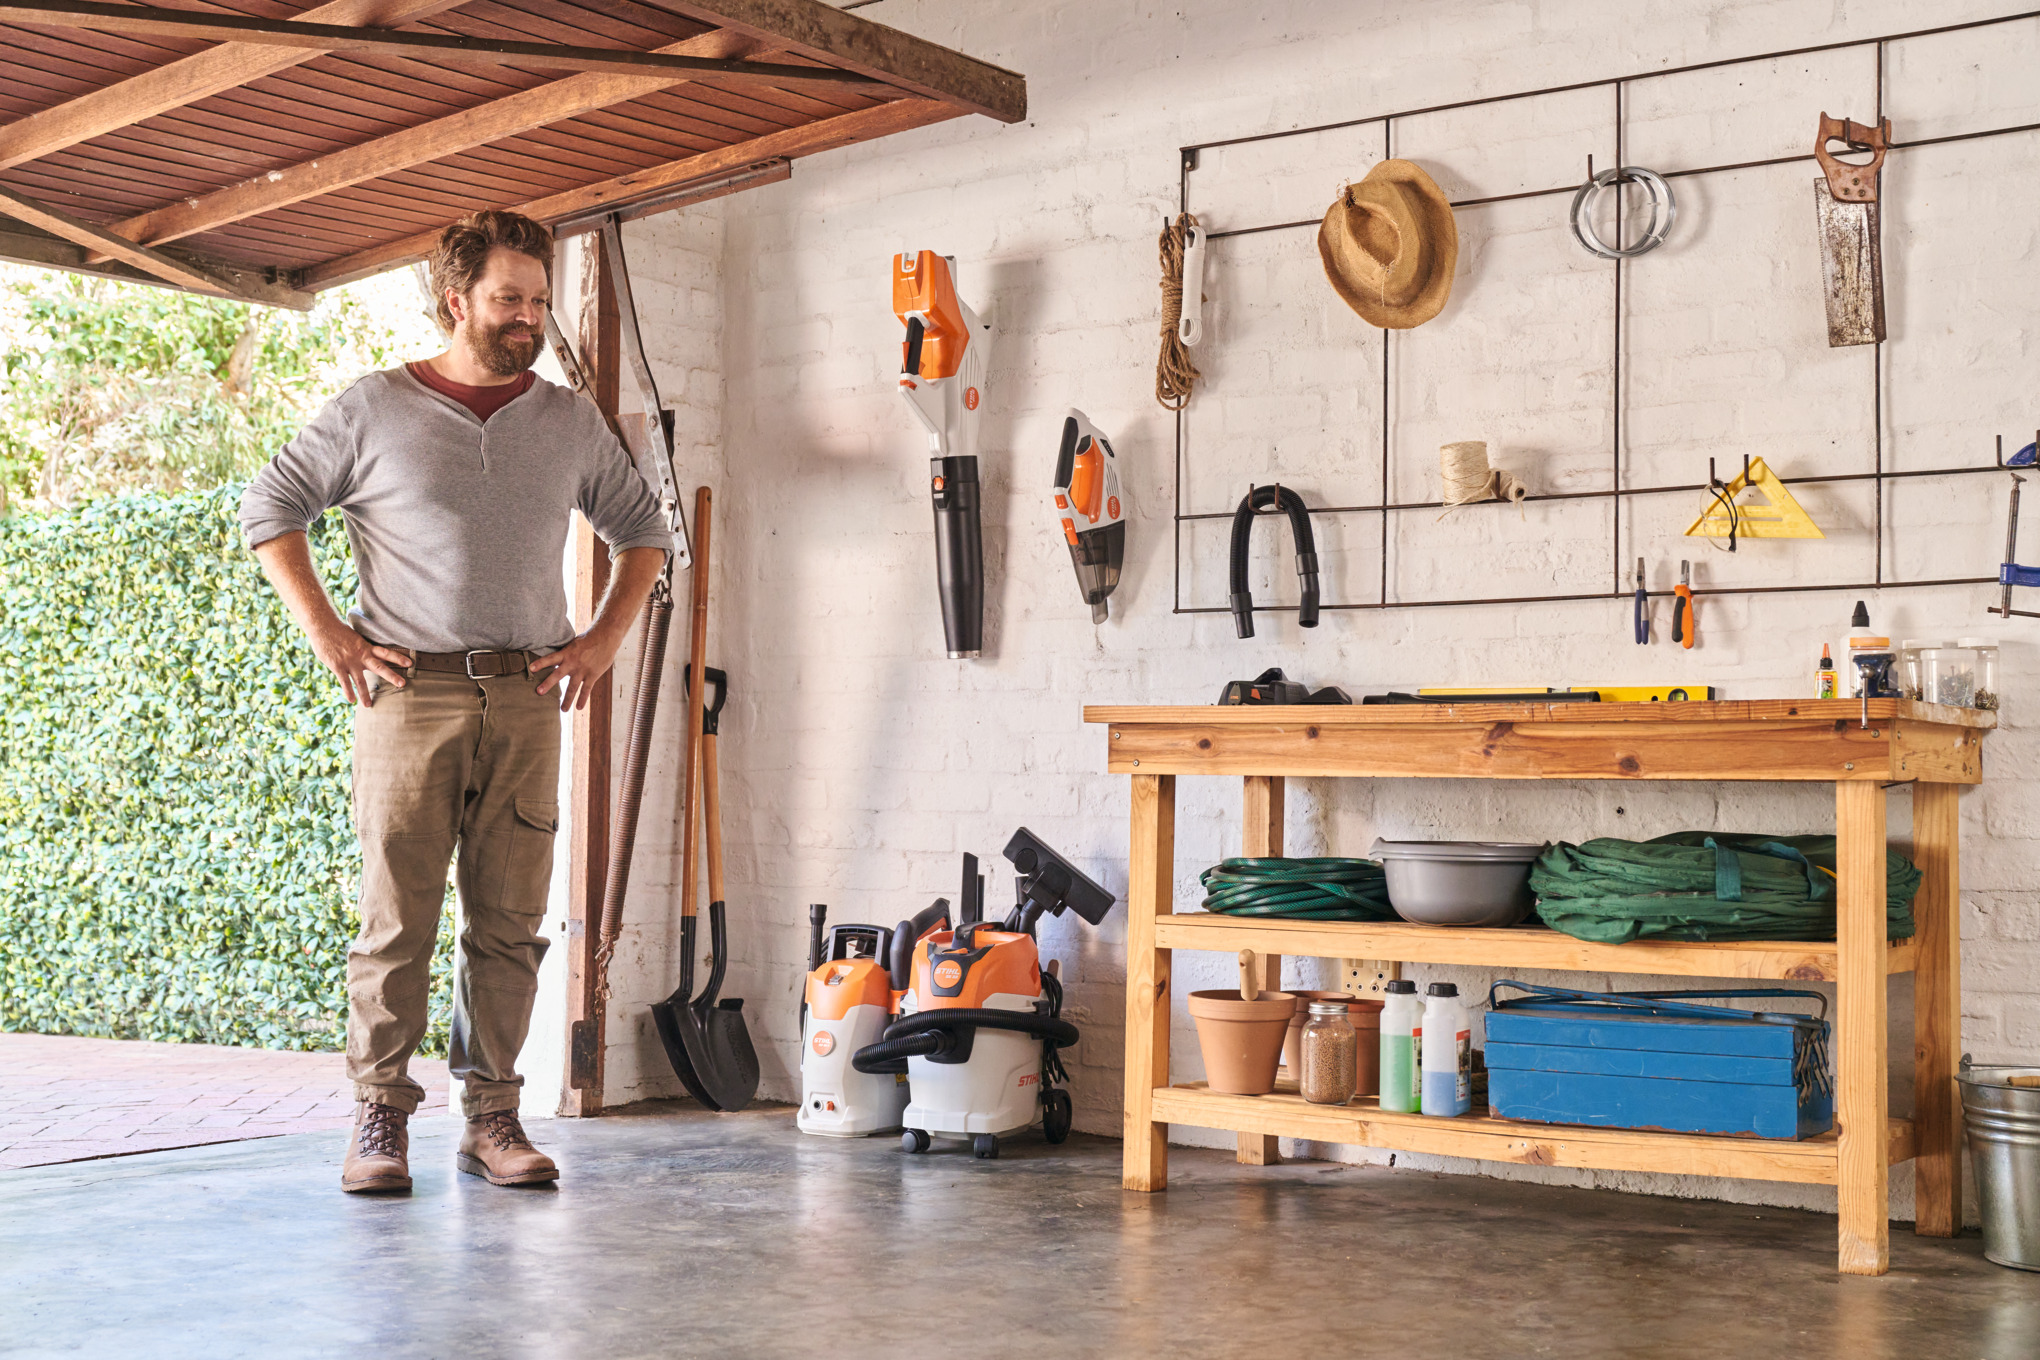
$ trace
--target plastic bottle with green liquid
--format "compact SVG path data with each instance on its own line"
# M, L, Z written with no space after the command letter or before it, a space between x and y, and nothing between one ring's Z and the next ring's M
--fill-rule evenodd
M1416 983L1408 980L1394 980L1385 984L1385 1000L1381 1017L1380 1106L1383 1111L1415 1113L1419 1111L1421 1102L1420 1035L1424 1005L1416 994Z

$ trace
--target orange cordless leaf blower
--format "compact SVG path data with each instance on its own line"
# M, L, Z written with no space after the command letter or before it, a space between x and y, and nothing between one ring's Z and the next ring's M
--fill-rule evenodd
M959 297L955 282L955 259L924 250L900 252L892 260L892 308L906 330L898 389L928 433L931 460L930 483L935 522L939 593L949 659L979 658L982 649L984 581L976 443L985 385L985 354L990 330Z
M1073 1112L1059 1051L1078 1042L1078 1030L1061 1016L1063 993L1055 961L1042 969L1034 933L1039 917L1071 909L1092 925L1100 923L1116 899L1022 827L1003 851L1016 870L1016 906L996 928L982 920L982 886L974 856L965 856L962 908L955 931L936 930L913 945L911 984L882 1040L858 1051L852 1062L858 1072L878 1073L904 1058L910 1087L901 1146L908 1152L927 1152L935 1136L970 1138L977 1158L996 1158L1001 1138L1041 1123L1046 1141L1060 1144L1070 1132Z

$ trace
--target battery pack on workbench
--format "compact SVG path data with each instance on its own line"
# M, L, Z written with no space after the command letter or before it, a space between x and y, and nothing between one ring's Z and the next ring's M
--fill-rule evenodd
M1491 995L1485 1050L1491 1116L1529 1122L1791 1140L1820 1136L1833 1127L1833 1087L1828 1064L1828 1023L1820 1017L1692 1004L1687 998L1753 999L1784 996L1821 999L1817 993L1776 989L1596 994L1499 982ZM1521 990L1525 995L1493 1000L1504 987Z

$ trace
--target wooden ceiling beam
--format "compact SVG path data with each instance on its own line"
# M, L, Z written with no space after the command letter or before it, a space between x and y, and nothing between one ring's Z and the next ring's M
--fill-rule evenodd
M40 261L78 269L110 259L182 289L266 305L294 305L283 297L304 297L293 290L268 290L266 294L245 289L235 276L244 270L223 271L185 255L173 255L120 238L98 226L0 186L0 212L80 248L75 258ZM310 305L310 298L303 298L301 309ZM98 260L92 258L93 251L101 254Z
M0 22L288 47L320 52L347 52L380 56L630 75L671 75L713 85L832 89L848 88L868 93L886 89L884 83L867 75L825 67L764 64L624 49L589 48L540 42L504 41L447 33L425 33L262 18L229 13L188 11L150 6L99 3L95 0L0 0Z
M542 85L292 166L271 171L205 195L172 203L114 224L110 230L130 240L151 244L172 241L439 159L608 106L629 101L687 81L685 77L584 74ZM659 53L728 59L753 55L753 39L719 30L660 48Z
M0 170L8 169L321 56L318 51L255 46L236 42L194 54L0 126ZM385 25L416 21L453 8L460 0L331 0L297 16L301 21L354 26Z
M706 180L721 180L690 202L697 202L763 181L742 172L771 160L815 154L959 117L966 111L946 102L906 99L822 120L517 205L511 209L546 223L560 223L671 193ZM438 230L395 240L299 271L296 284L308 292L318 292L426 257L437 243ZM675 199L667 207L683 206Z
M790 53L868 75L928 99L938 100L1009 124L1025 120L1027 109L1025 76L842 10L821 0L648 0L663 9L728 31L741 32Z

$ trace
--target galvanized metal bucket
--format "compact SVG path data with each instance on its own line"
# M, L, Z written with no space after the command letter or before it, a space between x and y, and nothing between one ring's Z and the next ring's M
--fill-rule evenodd
M2040 1067L1977 1066L1964 1054L1959 1074L1969 1146L1974 1164L1986 1258L2001 1265L2040 1272L2040 1084L2014 1085L2010 1078L2024 1077L2040 1083Z

